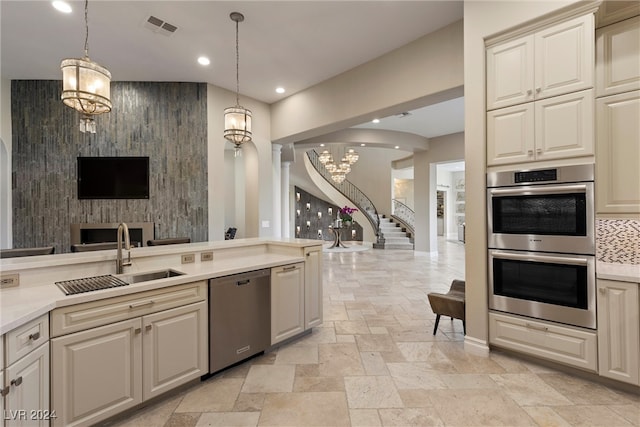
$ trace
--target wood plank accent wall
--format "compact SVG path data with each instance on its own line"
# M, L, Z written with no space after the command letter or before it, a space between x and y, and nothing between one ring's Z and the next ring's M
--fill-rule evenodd
M12 156L13 240L15 248L54 245L57 253L70 252L70 223L155 222L155 238L190 237L192 242L207 241L207 87L201 83L111 82L112 112L96 117L97 134L82 134L78 129L79 114L60 101L62 81L13 80L11 86L13 150ZM77 156L148 156L150 160L150 198L146 200L77 200Z

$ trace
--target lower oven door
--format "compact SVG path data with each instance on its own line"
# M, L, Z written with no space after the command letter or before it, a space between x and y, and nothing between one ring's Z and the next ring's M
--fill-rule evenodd
M596 329L595 276L595 257L587 255L574 255L501 250L489 250L489 307L494 310L593 329Z

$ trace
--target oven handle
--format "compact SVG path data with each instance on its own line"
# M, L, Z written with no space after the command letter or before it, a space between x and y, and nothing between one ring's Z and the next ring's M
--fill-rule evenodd
M577 185L545 186L535 187L531 186L515 188L496 188L490 190L490 194L498 196L503 195L517 195L540 194L548 194L571 193L581 192L586 193L587 191L587 185L583 184L575 184Z
M581 258L573 258L557 256L549 256L529 254L523 255L504 252L496 251L492 251L491 253L494 258L498 258L516 260L529 261L533 261L546 262L556 264L584 265L588 265L588 260Z

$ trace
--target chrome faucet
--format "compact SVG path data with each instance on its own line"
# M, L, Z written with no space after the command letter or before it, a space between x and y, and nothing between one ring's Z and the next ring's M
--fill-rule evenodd
M117 231L117 249L116 270L116 274L123 274L123 266L131 266L130 241L128 226L124 222L119 224ZM122 248L123 232L124 234L124 242L125 248L128 252L128 257L127 262L123 262Z

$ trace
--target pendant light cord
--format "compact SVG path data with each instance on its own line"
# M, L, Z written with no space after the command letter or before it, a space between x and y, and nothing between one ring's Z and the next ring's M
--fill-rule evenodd
M236 106L240 106L239 101L239 43L238 30L239 22L240 21L236 20L236 72Z
M89 33L88 22L88 0L85 0L85 45L84 43L85 57L87 58L89 57L88 52L89 49L88 44Z

